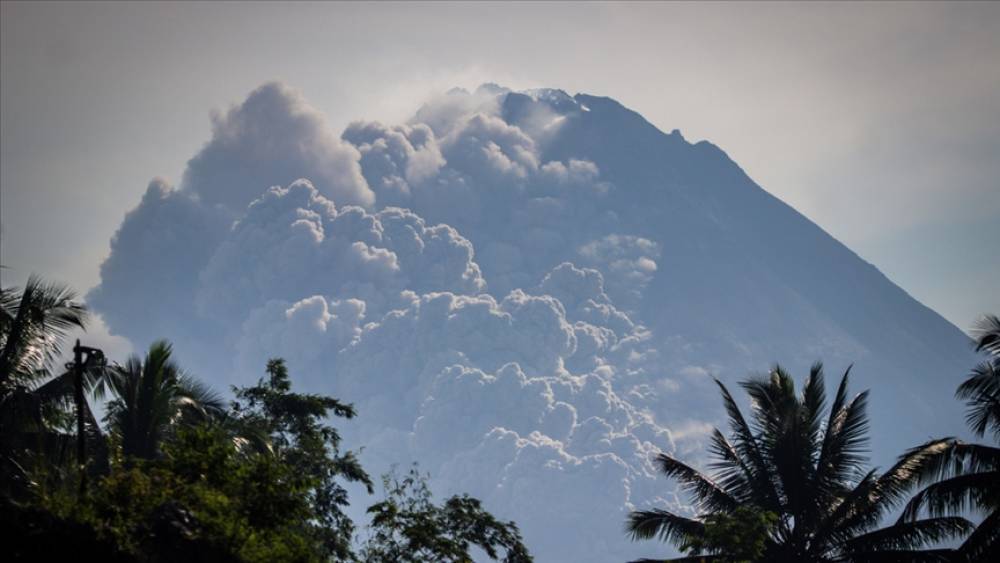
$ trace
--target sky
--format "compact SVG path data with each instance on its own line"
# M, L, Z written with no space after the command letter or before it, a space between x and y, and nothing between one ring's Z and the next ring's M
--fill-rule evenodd
M725 150L762 187L799 210L914 296L964 330L983 312L1000 312L1000 74L1000 5L988 3L757 4L609 3L456 4L384 3L1 3L0 8L0 261L3 286L21 283L31 271L73 285L81 294L98 283L99 266L125 213L136 206L153 176L178 181L187 161L211 136L210 112L224 111L262 83L276 78L300 90L338 132L355 119L405 122L428 96L458 86L496 82L512 88L548 87L613 97L664 131L680 129L689 141L708 140Z

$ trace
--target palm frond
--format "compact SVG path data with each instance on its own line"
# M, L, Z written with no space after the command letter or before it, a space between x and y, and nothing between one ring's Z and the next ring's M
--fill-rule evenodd
M702 506L709 511L726 511L734 509L739 505L738 501L729 493L711 479L684 463L666 454L659 454L656 458L656 463L664 474L679 481L683 489L697 499Z
M803 417L806 426L814 442L818 442L821 430L822 416L826 401L824 376L822 363L816 362L811 367L802 395Z
M919 482L921 468L931 459L950 447L951 439L940 439L931 441L906 451L890 469L880 476L873 469L857 484L829 514L824 520L816 541L831 546L841 545L858 535L873 529L889 510L898 505Z
M777 488L771 477L773 473L759 448L755 435L742 414L735 400L722 382L716 379L715 381L722 393L723 401L735 439L734 445L750 472L748 476L754 490L754 497L761 499L761 507L777 513L781 512L782 504Z
M957 514L969 509L976 510L996 509L1000 503L1000 472L969 473L952 477L930 485L915 495L907 505L901 518L912 520L924 509L931 515Z
M6 291L3 297L3 319L0 334L0 384L12 377L30 381L33 375L43 375L44 371L61 353L61 341L70 330L84 327L87 319L87 312L85 306L73 302L76 294L63 285L44 282L33 274L27 281L15 305L10 290Z
M929 549L927 550L888 550L873 552L854 553L834 559L837 563L954 563L961 560L956 558L955 550L948 549Z
M877 516L873 515L868 508L871 502L877 498L878 473L873 469L863 476L856 485L840 498L836 499L816 527L813 543L819 547L840 545L861 531L869 530L877 521Z
M99 383L115 398L107 404L106 421L111 432L115 435L125 457L151 459L159 455L162 442L175 434L179 427L211 421L224 422L225 404L221 396L180 369L172 359L172 347L168 342L161 340L152 344L143 358L133 355L122 365L115 365ZM270 446L253 435L238 438L249 447L265 450Z
M908 522L902 522L871 532L856 536L844 543L845 549L849 552L865 552L895 550L909 550L916 549L929 544L935 544L967 535L976 527L964 518L951 516L924 519Z
M879 478L878 487L880 496L886 499L888 506L895 506L903 500L908 493L918 486L941 475L946 466L953 465L953 456L955 442L954 438L947 437L932 440L911 448L903 453L894 465Z
M735 447L728 440L720 430L714 429L710 439L711 440L710 451L716 459L708 466L715 471L715 479L723 489L727 491L741 503L752 503L761 504L765 499L756 497L755 491L752 485L753 475L752 471Z
M952 452L956 459L962 463L965 471L969 472L1000 471L1000 447L989 446L981 444L967 443L960 441L956 441L952 447Z
M768 377L760 377L740 382L752 399L753 413L766 461L773 469L784 506L783 511L796 520L804 519L813 504L809 485L814 479L814 457L819 422L817 413L809 411L816 405L805 405L804 401L816 402L821 394L816 383L822 384L821 370L814 370L811 374L815 383L808 382L802 400L796 395L794 381L791 376L779 366L775 366Z
M653 509L654 510L636 511L630 513L626 526L626 532L632 540L641 540L657 538L665 542L682 543L693 537L698 537L704 534L705 527L702 522L676 515L668 511Z
M991 431L997 439L1000 439L1000 362L1000 358L996 358L991 361L985 361L974 367L971 375L958 388L955 395L959 400L965 400L967 409L966 421L977 436L983 436L987 431Z
M652 559L646 558L632 561L629 563L709 563L723 561L727 560L725 556L719 555L695 555L676 558L664 559Z
M219 417L225 412L226 403L220 394L195 378L185 373L180 373L177 378L176 385L176 391L178 396L189 400L194 410L202 420Z
M816 465L815 484L817 494L816 503L827 504L830 498L837 497L860 473L866 457L868 441L867 435L868 421L866 414L868 392L858 394L848 402L847 391L850 367L843 376L829 414Z
M17 290L15 287L0 287L0 334L5 335L8 333L16 315L16 305L18 301Z
M960 547L958 551L965 557L965 561L995 561L1000 560L1000 510L995 510L981 522Z
M976 352L986 352L994 356L1000 357L1000 317L993 314L989 314L983 316L976 324L972 331L976 339Z
M873 528L885 515L891 509L903 501L908 493L920 483L924 472L933 471L933 467L952 447L953 439L945 438L930 441L905 452L890 469L880 476L872 469L832 512L825 522L819 538L834 545L848 541L852 538ZM905 518L911 521L916 518Z

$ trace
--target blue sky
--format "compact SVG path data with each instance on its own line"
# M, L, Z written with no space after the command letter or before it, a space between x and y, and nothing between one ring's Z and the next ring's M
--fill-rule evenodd
M1000 311L1000 158L1000 7L994 4L623 4L366 4L2 3L0 222L4 285L21 282L32 270L84 290L94 285L112 234L154 175L178 180L187 160L210 137L209 111L226 109L264 81L278 78L300 89L338 131L353 119L405 120L429 94L492 80L516 88L542 86L612 96L667 131L678 127L689 140L707 139L720 146L767 190L794 206L876 266L912 295L965 330L981 312Z

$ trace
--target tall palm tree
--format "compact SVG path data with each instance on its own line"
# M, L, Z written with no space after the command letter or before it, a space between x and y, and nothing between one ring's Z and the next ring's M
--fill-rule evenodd
M677 480L696 502L698 517L691 518L663 510L645 510L631 513L625 529L634 540L657 538L677 544L682 550L694 551L705 542L705 516L731 514L744 505L778 517L766 540L763 560L777 562L945 561L946 552L922 549L926 544L965 535L972 525L962 517L946 516L903 522L877 530L879 520L901 500L912 484L914 464L948 446L947 441L933 441L908 451L884 474L864 470L868 423L866 412L867 392L848 397L848 372L843 376L828 414L824 416L826 400L821 363L813 366L800 396L796 394L793 379L778 366L766 377L753 378L740 383L752 399L752 423L747 421L726 386L718 382L732 431L732 441L716 428L710 441L714 473L709 477L668 454L658 455L657 464L664 474ZM724 553L710 553L705 556L680 558L673 561L726 561Z
M36 276L30 276L20 293L16 288L0 288L0 464L5 490L9 493L32 479L25 465L33 459L53 470L68 461L72 436L61 431L68 421L73 405L74 375L70 370L53 374L54 365L61 353L60 344L69 331L84 327L88 316L85 307L74 302L75 294L63 285L44 282ZM76 406L87 421L85 428L87 442L94 442L90 451L101 452L101 432L86 401ZM86 374L88 388L98 374L91 372Z
M76 294L63 285L42 282L37 276L30 276L19 296L16 288L0 288L0 400L11 398L19 390L36 388L39 384L52 376L50 369L61 353L60 344L68 331L85 326L88 314L84 306L74 302Z
M971 444L953 439L948 447L923 461L918 468L917 474L921 484L931 483L908 502L900 521L913 521L924 511L932 515L960 514L967 510L978 512L983 518L976 529L956 551L954 561L977 561L1000 560L1000 447L982 444ZM976 351L987 353L987 358L974 368L968 379L959 386L955 396L967 403L967 422L977 436L982 437L989 433L1000 446L1000 319L995 315L986 315L978 324L974 332L976 336Z
M105 381L97 390L100 395L109 390L113 398L107 405L106 422L126 461L132 459L153 459L158 455L163 441L180 426L199 423L224 413L224 403L218 395L181 370L171 358L172 349L170 344L163 340L152 343L144 359L133 355L125 364L113 367Z
M34 274L28 280L19 297L16 288L9 287L0 289L0 359L0 381L5 382L17 377L28 378L36 376L39 370L44 370L60 353L60 343L66 332L75 328L83 328L87 318L87 310L81 305L74 302L75 293L63 285L44 282Z

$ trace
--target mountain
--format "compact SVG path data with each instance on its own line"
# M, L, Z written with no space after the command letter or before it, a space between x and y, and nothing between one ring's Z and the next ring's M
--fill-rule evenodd
M723 356L744 353L746 366L778 361L801 366L816 359L857 364L856 383L903 405L914 414L912 440L940 432L936 418L945 412L956 413L955 404L942 405L970 365L969 339L964 333L912 297L808 219L758 186L720 149L708 142L686 143L677 131L666 136L637 114L608 99L578 94L572 99L589 110L570 122L544 159L585 158L595 162L606 179L623 189L610 206L636 234L658 242L662 247L661 266L645 294L641 310L655 313L638 317L662 336L674 334L715 347ZM881 419L888 424L901 422L893 415ZM902 437L905 429L891 429L891 435Z
M627 511L650 504L692 511L649 462L661 449L702 464L707 434L723 415L712 376L731 384L778 361L802 378L811 362L823 360L832 379L853 363L853 390L871 389L873 461L885 467L900 451L933 436L962 433L961 409L951 393L974 359L966 336L803 216L756 185L723 151L708 142L688 143L677 130L667 135L612 99L546 89L516 92L494 85L450 92L425 103L407 124L352 123L339 137L295 90L270 82L214 120L212 137L190 161L179 186L155 179L117 232L99 284L87 297L113 330L141 346L160 336L172 338L184 364L214 384L253 382L270 356L282 356L305 386L355 403L361 415L342 429L347 447L364 447L361 458L373 473L416 460L433 475L436 493L470 492L501 517L517 519L539 561L604 562L669 552L666 546L628 544L621 531ZM369 504L358 491L356 517Z

